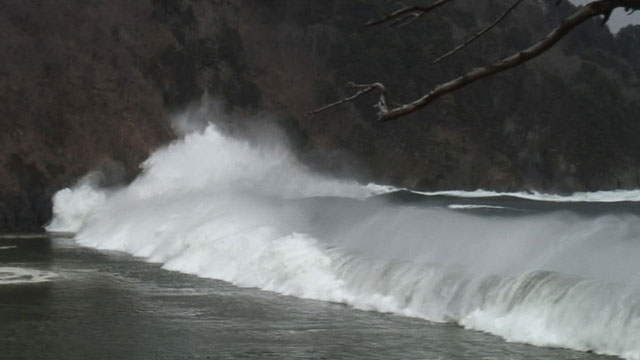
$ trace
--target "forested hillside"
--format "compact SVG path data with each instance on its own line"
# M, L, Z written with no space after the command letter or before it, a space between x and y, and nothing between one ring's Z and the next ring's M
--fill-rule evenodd
M385 83L395 102L410 101L442 82L531 44L557 25L573 8L565 1L556 7L555 0L530 1L484 38L436 66L430 62L455 46L468 34L489 23L511 3L504 0L458 1L401 28L362 26L367 20L394 9L398 2L382 0L266 1L179 0L30 2L11 0L0 3L0 130L0 231L37 230L50 216L51 194L91 170L105 170L104 186L129 181L138 171L137 165L153 149L173 138L167 115L208 94L223 101L236 120L226 127L241 130L255 121L275 121L284 128L301 160L314 168L371 181L423 189L454 189L538 190L554 192L638 187L640 183L640 60L640 26L627 27L615 36L595 20L577 29L548 53L517 69L480 82L444 98L416 114L387 123L376 122L373 98L362 98L313 117L306 112L349 93L342 85L348 81ZM267 112L271 117L241 116Z

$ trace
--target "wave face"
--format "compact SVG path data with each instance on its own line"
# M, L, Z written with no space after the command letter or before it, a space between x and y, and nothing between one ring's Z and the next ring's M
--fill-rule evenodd
M294 296L343 303L362 309L418 317L437 322L453 322L468 328L490 332L508 340L616 355L630 359L640 359L640 217L632 212L585 214L570 211L518 212L507 215L470 213L458 197L458 207L401 204L373 196L393 189L317 176L300 165L284 147L276 145L254 145L224 136L212 125L201 132L193 133L152 155L143 165L142 175L127 187L109 192L94 188L85 181L54 196L55 217L47 230L76 232L76 241L86 246L127 252L163 264L164 268Z

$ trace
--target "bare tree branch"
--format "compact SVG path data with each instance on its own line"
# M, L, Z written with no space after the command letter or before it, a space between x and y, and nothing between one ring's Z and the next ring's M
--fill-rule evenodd
M425 6L405 6L393 12L382 17L377 19L371 20L364 25L367 26L372 26L382 24L391 20L395 20L401 18L406 20L406 16L416 18L437 8L453 0L438 0L431 5ZM391 24L398 24L395 22Z
M379 112L379 120L385 121L394 119L415 111L429 104L444 95L453 92L478 80L504 71L527 62L545 52L577 26L589 19L599 15L608 15L614 8L640 9L640 0L596 0L580 8L562 22L560 26L551 31L543 40L522 51L498 61L488 66L475 69L458 78L435 87L431 92L412 102L392 109L387 112Z
M391 21L389 24L390 27L403 27L411 23L420 17L424 13L410 13L401 16Z
M385 87L381 83L365 84L356 84L352 82L348 82L345 86L349 88L361 89L355 93L351 96L343 98L335 102L308 112L308 115L313 115L328 109L346 102L352 101L362 95L370 92L377 89L382 93L381 95L384 99ZM379 110L380 112L384 112L386 110L380 107Z
M379 101L375 106L378 110L378 118L382 121L392 120L418 110L444 95L455 91L485 77L491 76L523 64L542 54L553 46L577 26L596 16L603 15L605 23L614 9L623 8L630 12L640 9L640 0L595 0L579 8L571 15L563 20L561 24L540 41L526 49L502 59L484 67L474 69L464 75L446 83L438 85L431 91L415 101L406 104L395 106L390 111L387 105L384 85L378 83L359 85L348 82L347 87L362 89L353 95L309 112L309 114L314 114L356 98L375 89L379 89L381 93ZM442 5L452 0L439 0L429 6L423 7L404 7L386 16L369 22L366 26L381 24L391 20L397 23L397 19L401 18L401 24L408 18L417 17ZM463 44L462 47L484 34L505 18L523 0L518 0L495 21ZM460 50L458 46L453 52ZM558 0L557 5L562 1ZM449 52L445 56L450 56Z
M433 61L434 64L439 62L464 48L477 39L489 31L496 26L514 10L523 0L517 0L506 10L492 23L479 31L462 43L450 51L444 54Z

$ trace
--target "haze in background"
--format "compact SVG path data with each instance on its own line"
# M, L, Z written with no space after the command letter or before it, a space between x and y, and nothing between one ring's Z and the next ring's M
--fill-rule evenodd
M640 24L640 12L632 13L634 14L629 15L622 9L616 9L612 14L610 19L607 24L612 33L616 33L623 27L633 24ZM573 4L578 5L582 5L590 2L593 0L570 0Z

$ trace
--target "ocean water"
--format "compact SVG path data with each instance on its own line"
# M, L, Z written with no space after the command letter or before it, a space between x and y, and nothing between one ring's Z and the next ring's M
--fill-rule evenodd
M252 288L241 288L227 282L164 270L160 266L120 252L102 251L80 246L72 239L53 236L28 238L0 237L0 300L0 359L319 359L605 359L609 357L562 349L546 348L506 342L498 337L475 331L466 330L453 324L439 324L419 319L369 311L360 311L339 303L302 299ZM21 281L14 280L19 273Z
M123 260L123 267L145 268L139 291L154 284L154 276L176 276L171 287L181 288L180 279L192 279L260 297L272 298L282 317L300 304L341 310L322 321L326 333L309 336L314 339L327 335L341 347L328 353L276 354L272 357L469 358L587 358L603 354L640 360L640 224L638 191L590 193L561 197L541 194L474 192L416 193L401 189L321 176L300 165L289 151L277 142L257 144L228 137L211 125L156 152L143 165L143 173L130 185L117 189L96 189L89 176L54 196L54 216L48 231L71 233L73 246L136 256L136 261ZM31 286L45 286L65 279L54 272L32 273L15 264L6 266L7 287L17 278L33 279ZM315 309L292 321L286 327L306 326ZM246 305L246 314L232 312L230 316L264 321ZM264 341L263 347L273 349L288 347L276 339ZM197 311L219 311L221 305L212 300L209 308L205 306ZM220 350L209 355L223 357L230 353ZM282 342L298 341L282 333ZM361 320L343 322L352 315Z

